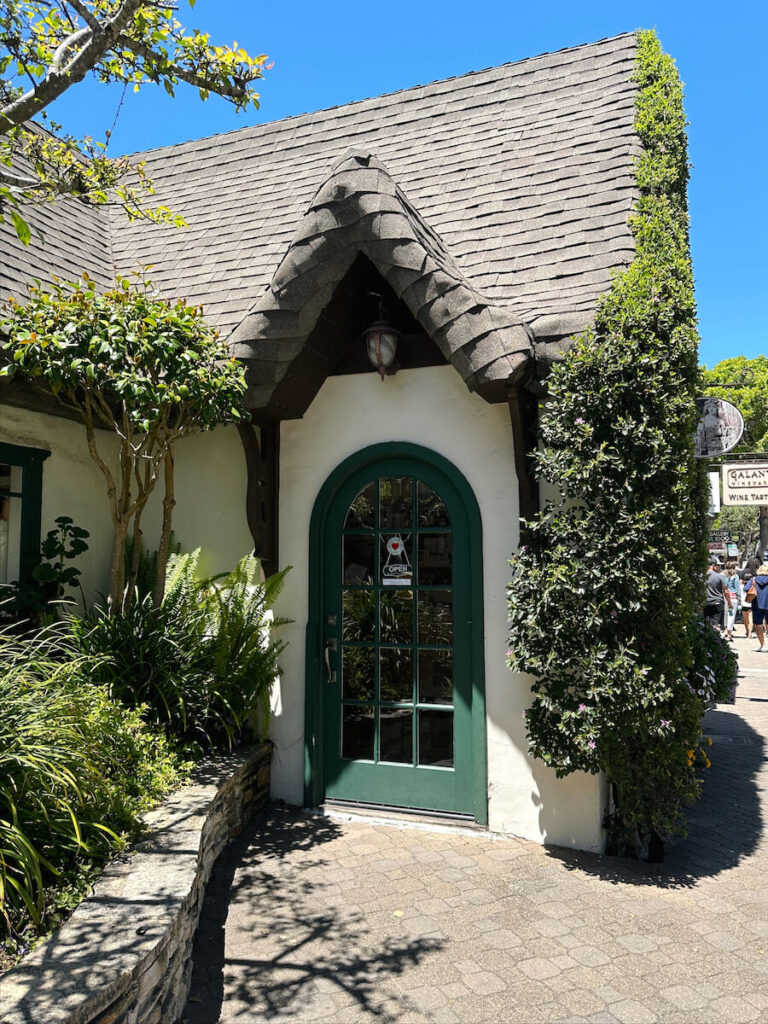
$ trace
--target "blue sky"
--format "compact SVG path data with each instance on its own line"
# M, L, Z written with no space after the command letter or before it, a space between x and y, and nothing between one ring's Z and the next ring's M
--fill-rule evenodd
M114 156L343 103L594 40L639 28L655 28L666 51L675 58L685 85L692 169L690 191L692 242L702 343L700 360L710 366L730 356L768 354L764 308L767 275L766 133L765 43L768 27L768 4L763 0L634 2L630 0L530 3L477 0L471 3L394 0L368 4L358 0L256 4L226 0L198 0L193 11L181 0L178 15L183 24L206 29L218 43L236 41L252 53L267 53L275 64L261 85L261 109L239 116L218 97L201 104L195 90L180 86L173 102L157 87L126 95L109 150ZM91 133L97 139L112 125L122 90L87 82L72 89L50 112L74 134Z

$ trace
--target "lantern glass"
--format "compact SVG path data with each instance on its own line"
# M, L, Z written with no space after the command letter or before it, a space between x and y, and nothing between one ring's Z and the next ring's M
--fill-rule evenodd
M383 329L374 328L367 333L367 341L368 357L372 365L377 368L381 367L388 368L393 364L396 354L398 337L396 333Z

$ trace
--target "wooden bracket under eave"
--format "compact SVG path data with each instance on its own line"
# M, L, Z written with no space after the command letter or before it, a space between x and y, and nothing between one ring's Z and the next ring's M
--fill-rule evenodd
M254 542L254 553L261 561L265 576L270 576L278 570L278 533L279 511L278 505L280 421L265 421L258 423L239 423L238 430L246 459L247 475L246 512L248 525Z
M531 519L539 512L539 487L534 474L532 453L536 451L538 430L538 398L521 385L507 385L507 398L513 435L515 467L518 480L520 519Z

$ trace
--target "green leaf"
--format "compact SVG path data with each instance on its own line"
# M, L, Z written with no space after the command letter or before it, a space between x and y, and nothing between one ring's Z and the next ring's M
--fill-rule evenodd
M53 567L47 563L41 563L33 569L33 576L39 583L47 583L54 582L57 578L57 574Z
M31 238L31 230L29 225L25 219L15 210L11 209L11 216L18 238L26 247L29 243Z

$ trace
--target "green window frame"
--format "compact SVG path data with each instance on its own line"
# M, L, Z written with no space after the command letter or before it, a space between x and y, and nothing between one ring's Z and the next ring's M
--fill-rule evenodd
M33 570L40 560L43 462L52 454L49 450L3 442L0 442L0 464L21 468L21 491L0 490L0 497L10 497L19 498L21 502L21 516L19 546L19 583L31 582Z

